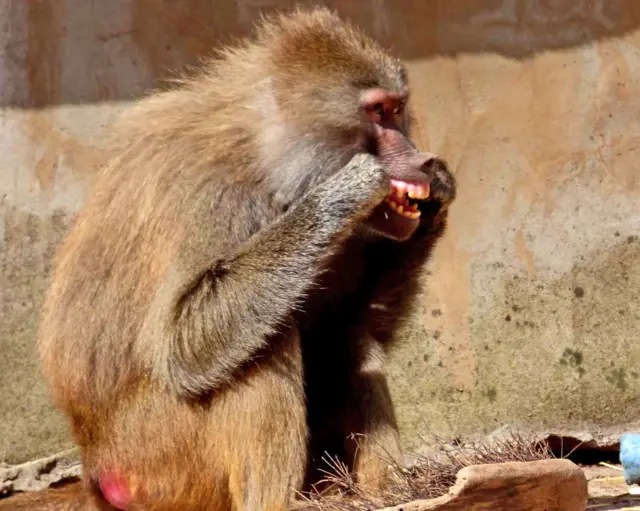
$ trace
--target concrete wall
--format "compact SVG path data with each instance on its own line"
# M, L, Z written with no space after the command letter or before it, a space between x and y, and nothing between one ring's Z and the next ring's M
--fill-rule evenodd
M588 431L598 434L638 424L640 379L640 169L640 4L634 0L338 0L329 3L361 24L407 60L419 122L417 142L449 159L460 182L459 198L452 210L452 228L435 253L423 301L416 304L414 319L395 356L391 376L406 444L412 445L418 432L462 435L487 432L506 424L558 431ZM294 2L269 0L0 0L0 423L0 460L15 463L70 447L62 417L52 410L32 355L38 312L46 286L51 256L81 204L95 169L104 127L122 109L171 70L189 64L231 35L243 35L261 11Z

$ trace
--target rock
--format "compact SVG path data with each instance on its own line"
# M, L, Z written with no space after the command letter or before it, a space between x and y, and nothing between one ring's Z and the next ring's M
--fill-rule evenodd
M80 463L76 458L77 454L75 448L52 456L13 466L5 464L0 464L0 497L11 493L43 490L53 484L80 478L82 469Z
M466 467L458 473L457 482L447 495L435 499L416 501L379 511L563 511L585 511L587 503L587 480L582 470L572 462L562 459L517 463L507 463Z

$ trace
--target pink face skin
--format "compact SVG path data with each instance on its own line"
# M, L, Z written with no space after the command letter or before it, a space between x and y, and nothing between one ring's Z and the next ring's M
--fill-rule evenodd
M117 509L125 511L128 510L133 498L129 489L128 484L125 478L119 474L113 471L107 471L102 473L101 474L99 480L100 489L104 497L111 505Z
M385 201L376 208L367 222L367 226L385 236L398 241L404 241L412 236L420 222L419 202L429 198L431 178L427 169L436 159L435 155L425 152L420 152L401 130L404 125L404 110L408 95L408 90L389 91L382 89L372 89L362 94L361 103L367 121L373 124L373 134L376 141L377 155L390 177L392 191Z

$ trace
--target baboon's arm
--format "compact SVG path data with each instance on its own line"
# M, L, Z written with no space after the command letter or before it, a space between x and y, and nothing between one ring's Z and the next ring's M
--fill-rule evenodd
M257 233L232 253L201 268L187 271L179 267L172 267L152 307L153 324L162 324L163 348L155 366L160 367L177 392L184 395L196 396L219 387L229 380L241 365L252 359L260 349L266 346L270 338L286 329L292 314L312 288L331 257L354 228L389 192L388 178L370 155L358 155L334 176L310 192L296 205L270 225Z

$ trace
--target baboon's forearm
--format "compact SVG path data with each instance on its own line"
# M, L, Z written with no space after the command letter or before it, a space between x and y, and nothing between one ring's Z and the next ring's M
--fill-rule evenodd
M375 197L381 187L373 168L368 174L352 162L342 171L342 176L329 180L308 195L272 224L255 235L233 253L203 271L178 302L168 362L169 375L180 393L196 395L223 385L241 365L250 360L272 337L285 329L295 308L299 306L315 284L332 256L370 207L362 197Z

